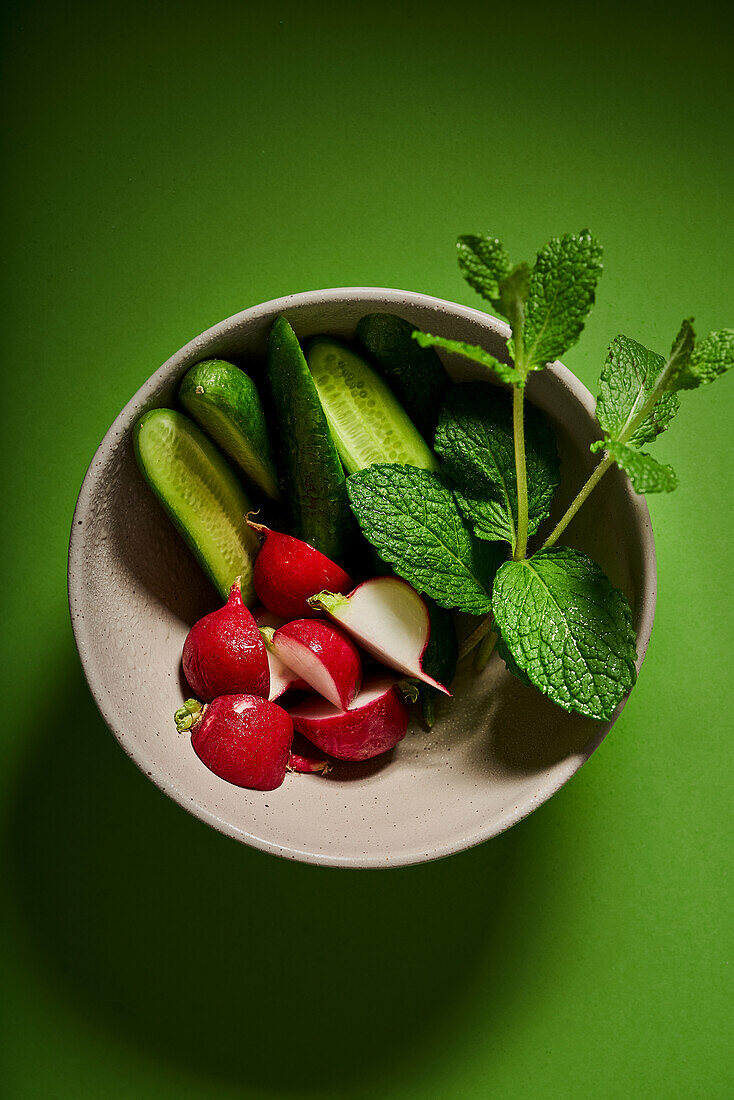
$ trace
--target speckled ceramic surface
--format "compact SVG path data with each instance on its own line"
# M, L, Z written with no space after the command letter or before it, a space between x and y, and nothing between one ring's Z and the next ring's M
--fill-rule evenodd
M413 722L406 738L392 753L365 764L338 765L329 777L289 775L280 789L266 793L245 791L219 780L200 763L186 737L176 733L171 715L186 695L180 672L181 648L190 624L217 604L215 596L138 473L132 450L131 427L142 411L172 404L177 382L188 367L203 358L222 356L259 370L272 317L284 312L301 338L323 332L350 338L361 315L380 310L395 312L433 333L478 343L498 353L506 327L483 313L419 294L374 288L347 288L298 294L244 310L191 341L154 373L117 417L92 461L79 496L70 543L69 588L72 623L86 677L103 717L127 754L167 794L205 822L240 841L288 858L343 867L388 867L436 859L488 839L520 820L552 795L588 758L613 725L571 716L510 676L496 655L479 677L465 667L454 682L455 699L442 706L437 724L429 733ZM634 610L641 665L653 623L656 585L654 543L647 507L620 471L611 470L561 540L589 552L625 592ZM528 397L549 415L557 432L563 480L553 511L557 519L594 464L587 445L596 437L592 395L558 363L529 381ZM461 360L445 358L451 376L462 380L481 375Z

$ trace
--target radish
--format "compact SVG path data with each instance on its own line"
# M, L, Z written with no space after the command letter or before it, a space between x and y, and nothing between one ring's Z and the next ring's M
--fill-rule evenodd
M379 678L366 683L348 710L339 709L325 701L309 700L291 709L290 714L295 729L323 751L339 759L354 761L366 760L390 750L406 735L409 713L392 678Z
M274 701L290 689L310 691L310 686L291 669L286 666L267 646L267 642L275 629L283 625L284 621L280 616L274 615L262 607L253 613L261 634L265 643L270 676L270 689L268 697L270 701Z
M232 585L227 603L223 607L199 620L191 629L184 643L182 661L184 675L193 692L206 702L220 695L243 693L268 697L270 680L267 653L253 615L243 603L239 579Z
M295 733L287 768L288 771L303 774L315 774L328 775L332 768L321 752L317 751L302 735Z
M287 620L313 616L317 613L308 605L308 598L323 589L339 593L348 592L353 583L348 574L326 556L301 540L253 522L248 517L247 524L265 538L255 561L253 581L258 598L267 609Z
M235 785L261 791L273 790L281 785L285 777L293 736L293 724L287 712L272 702L252 694L229 694L217 698L203 707L195 700L188 700L175 714L176 725L180 732L191 730L192 745L201 762L220 778Z
M323 610L340 625L366 650L384 664L416 678L449 695L448 689L423 671L422 661L430 636L430 618L427 606L418 593L406 582L398 578L384 576L363 582L347 595L326 591L320 592L309 601L314 610Z
M338 628L322 620L300 619L277 628L272 634L266 629L263 633L267 649L315 690L340 709L348 709L359 689L362 679L362 667L359 654L353 642Z

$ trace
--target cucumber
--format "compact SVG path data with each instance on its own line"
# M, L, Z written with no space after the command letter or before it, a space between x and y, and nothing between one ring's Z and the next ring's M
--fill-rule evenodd
M275 414L285 496L290 507L295 535L334 560L344 560L350 549L357 528L347 498L345 476L330 429L297 337L287 320L281 316L274 321L268 341L267 371Z
M449 380L440 359L434 348L421 348L411 336L417 327L397 315L386 313L376 313L364 316L357 325L357 336L368 353L377 363L382 373L420 432L431 442L434 437L440 409L449 387Z
M187 372L179 389L179 400L190 415L218 445L267 496L276 501L280 499L276 469L268 437L264 414L255 383L245 372L233 364L223 360L206 360L197 364Z
M437 460L388 386L362 358L343 345L327 337L315 337L308 345L308 365L343 463L349 474L376 463L395 463L433 470L438 470Z
M428 607L431 624L431 632L422 663L424 671L449 688L455 675L458 661L458 643L454 618L452 613L424 595L423 598ZM436 704L443 695L434 688L426 684L419 684L419 691L425 723L430 728L435 723Z
M199 428L182 413L168 409L154 409L143 415L135 425L133 436L136 459L144 477L222 598L226 600L231 584L240 575L243 601L251 606L256 602L252 580L252 564L259 547L257 536L246 524L245 518L251 506L245 493L226 461Z

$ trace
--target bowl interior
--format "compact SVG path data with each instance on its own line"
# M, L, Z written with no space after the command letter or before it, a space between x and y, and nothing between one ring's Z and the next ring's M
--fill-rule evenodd
M268 328L274 316L284 311L301 338L323 332L351 339L360 316L379 309L395 312L426 329L448 337L480 343L495 354L502 354L504 325L476 311L419 295L381 289L349 289L296 295L244 311L192 341L150 378L114 422L88 470L74 518L70 552L70 602L75 635L88 681L103 716L128 755L171 797L212 825L239 840L284 856L318 863L358 867L398 865L437 858L497 834L543 802L575 772L604 737L612 724L571 716L510 676L496 655L480 676L465 661L454 684L454 699L441 706L437 723L429 733L413 722L405 740L391 753L367 763L338 765L329 777L288 775L282 788L266 794L238 789L218 779L199 762L186 737L176 734L171 716L187 692L180 676L180 651L190 624L217 605L217 598L141 478L133 456L130 429L143 410L174 403L177 383L187 368L204 357L232 358L256 374L261 370ZM591 553L630 600L636 619L640 664L649 639L655 599L654 546L647 507L619 471L611 470L561 540ZM557 519L595 462L587 447L596 436L591 395L558 364L530 381L528 398L546 412L557 431L563 482L553 509ZM461 360L444 357L449 371L457 381L482 376Z

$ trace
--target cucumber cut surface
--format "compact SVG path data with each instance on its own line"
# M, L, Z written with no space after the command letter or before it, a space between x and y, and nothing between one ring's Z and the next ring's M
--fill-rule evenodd
M234 580L240 575L243 601L251 606L256 602L252 580L253 561L259 547L257 536L246 524L245 517L252 506L232 470L211 442L191 420L181 413L167 409L154 409L143 415L136 423L133 436L136 458L142 474L220 595L225 599Z
M389 387L359 355L337 342L325 337L317 337L309 343L308 365L344 466L350 474L376 463L396 463L431 470L439 469L436 458Z
M440 410L449 387L449 381L442 363L434 348L423 348L411 337L417 327L397 315L386 313L377 313L364 316L357 325L357 337L369 354L377 363L384 377L425 439L433 441Z
M269 338L267 368L276 421L275 429L286 501L291 511L295 535L334 560L343 561L352 547L356 532L356 525L349 506L344 472L328 421L296 335L285 317L277 317L273 324Z
M255 383L245 372L233 364L223 360L207 360L193 366L184 377L179 390L179 399L188 413L240 468L250 480L272 499L280 500L280 491L263 409Z

